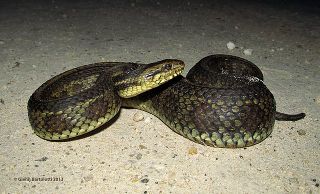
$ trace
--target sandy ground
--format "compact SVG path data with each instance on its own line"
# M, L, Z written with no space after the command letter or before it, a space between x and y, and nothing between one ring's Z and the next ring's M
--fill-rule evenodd
M319 123L320 93L319 87L320 83L320 10L319 5L308 4L302 5L295 1L283 1L277 6L269 2L255 1L247 1L243 5L237 1L185 2L173 3L157 1L144 2L140 0L117 3L113 2L91 2L63 3L53 0L46 3L28 3L28 1L0 3L0 126L1 130L0 143L0 193L7 193L208 193L320 193L320 127ZM186 73L198 60L208 55L217 53L231 54L246 58L259 66L263 71L266 84L275 95L278 110L287 113L306 112L307 118L297 122L276 122L272 136L260 144L246 149L218 149L196 144L174 133L157 118L143 111L123 109L114 123L104 130L86 138L67 142L48 142L37 137L30 127L27 114L27 100L34 90L51 77L74 67L100 61L128 61L151 62L166 58L179 58L187 63ZM237 47L229 51L226 46L230 40ZM244 55L244 49L252 49L252 55ZM136 114L144 118L140 121L133 121Z

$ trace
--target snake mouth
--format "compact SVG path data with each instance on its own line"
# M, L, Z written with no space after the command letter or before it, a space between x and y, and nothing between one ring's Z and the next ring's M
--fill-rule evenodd
M123 97L124 98L128 98L136 96L142 93L157 87L168 81L181 74L185 66L184 62L179 60L173 59L169 59L161 61L151 64L148 65L145 70L140 76L136 78L131 80L128 84L124 85L118 91L119 96Z

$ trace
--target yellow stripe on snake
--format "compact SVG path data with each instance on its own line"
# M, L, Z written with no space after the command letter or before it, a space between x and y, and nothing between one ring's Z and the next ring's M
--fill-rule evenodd
M116 115L121 107L130 107L147 111L160 119L175 132L197 143L217 147L237 148L250 146L261 142L271 134L275 120L287 120L294 121L304 118L304 113L292 115L277 112L274 98L272 94L263 82L263 75L259 68L249 61L238 57L227 55L211 55L200 60L189 72L186 77L181 76L184 66L182 61L174 59L168 59L149 64L143 64L119 62L102 62L79 67L65 72L49 80L40 86L31 96L28 103L29 120L34 131L39 137L49 140L60 140L69 139L89 132L106 123Z

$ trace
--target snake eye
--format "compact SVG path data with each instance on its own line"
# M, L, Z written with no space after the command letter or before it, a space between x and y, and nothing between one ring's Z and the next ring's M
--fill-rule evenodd
M164 64L162 68L164 70L171 70L172 68L172 64L168 63L166 64Z

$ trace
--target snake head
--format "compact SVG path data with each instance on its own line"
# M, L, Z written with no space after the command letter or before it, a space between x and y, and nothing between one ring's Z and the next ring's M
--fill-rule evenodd
M119 95L124 98L128 98L136 96L146 91L150 90L159 86L168 81L181 74L185 66L184 62L180 60L174 59L167 59L153 63L147 64L140 64L135 67L131 67L126 72L126 78L121 81L121 83L116 83L118 90Z

